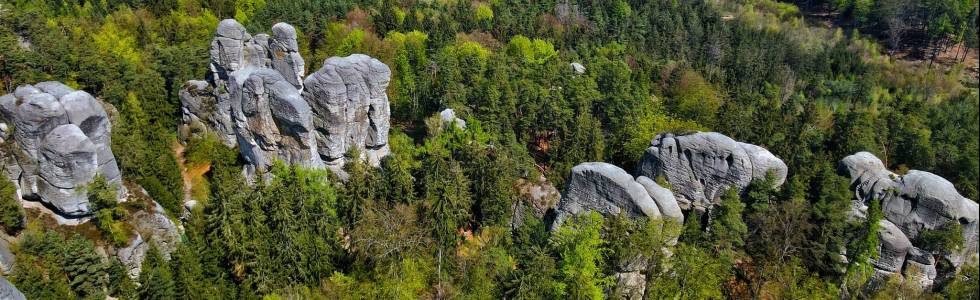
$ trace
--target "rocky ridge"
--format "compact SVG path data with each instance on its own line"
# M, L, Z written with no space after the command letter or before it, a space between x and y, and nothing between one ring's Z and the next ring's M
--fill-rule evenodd
M251 35L234 19L226 19L219 23L211 45L209 71L206 80L189 80L180 92L182 117L181 136L185 138L213 131L227 146L237 146L247 162L245 170L249 176L265 174L275 160L312 168L328 168L341 174L347 152L356 149L364 160L375 166L388 154L389 104L386 92L391 73L389 67L375 59L361 54L327 59L319 70L305 77L305 63L299 52L295 29L289 24L279 23L272 26L272 36L264 34Z
M712 205L719 202L721 196L726 190L734 188L740 192L755 179L763 179L771 173L776 186L783 185L788 171L784 162L762 147L736 141L722 134L714 132L697 132L692 134L677 135L670 133L660 133L652 140L651 145L644 153L637 168L637 174L651 178L662 178L670 185L680 207L685 210L693 209L703 211L710 209Z
M619 167L603 162L586 162L573 167L567 180L567 184L553 213L552 229L556 228L572 216L583 212L594 211L604 216L621 215L635 218L668 219L682 224L685 217L684 210L694 209L700 212L709 210L723 191L732 188L742 191L752 180L765 178L771 174L777 185L782 185L787 174L787 167L781 160L762 147L735 141L719 133L709 132L699 132L685 135L663 133L656 136L637 167L638 176L634 177ZM618 263L614 278L616 282L613 293L631 299L642 299L645 292L647 262L644 254ZM654 178L662 180L669 188L663 187Z
M852 205L852 217L865 220L871 200L879 201L883 219L879 221L879 257L874 263L875 273L870 284L872 288L886 281L893 276L899 276L925 289L949 279L965 261L978 259L978 204L960 195L950 181L929 172L913 170L904 175L899 175L887 170L881 160L867 152L860 152L843 158L840 171L851 178L851 185L855 192L855 199ZM926 250L933 247L920 238L924 232L938 230L955 223L962 227L963 245L958 249L944 249Z

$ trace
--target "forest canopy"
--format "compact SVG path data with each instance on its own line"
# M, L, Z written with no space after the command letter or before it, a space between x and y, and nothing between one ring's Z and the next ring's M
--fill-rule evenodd
M6 277L30 299L104 298L135 299L515 299L595 299L616 297L617 267L641 253L648 253L644 296L651 299L755 299L920 298L977 299L976 261L926 292L894 279L875 289L865 289L877 251L880 208L871 205L866 221L848 218L854 187L837 169L840 159L860 151L870 152L899 175L911 169L929 171L950 181L964 198L980 200L980 105L976 72L977 0L825 1L724 0L720 1L529 0L188 0L120 1L3 0L0 4L0 94L12 93L19 85L55 80L97 96L112 107L112 146L125 180L141 187L183 230L176 251L165 256L151 247L138 278L130 279L117 259L107 259L101 247L128 242L120 222L126 213L93 188L89 196L101 202L96 238L44 224L18 205L16 189L0 181L0 228L19 239L16 269ZM254 181L242 175L243 157L211 135L181 141L177 129L181 121L180 91L187 81L206 77L209 49L219 20L234 18L252 33L266 32L277 22L293 24L308 74L322 67L326 58L361 53L376 58L392 69L388 94L391 110L390 153L376 169L354 158L344 168L346 179L327 171L275 163L268 179ZM754 181L743 194L729 191L710 214L687 213L683 222L581 214L553 231L546 212L524 192L529 185L550 185L562 191L574 165L602 160L631 172L658 132L714 131L765 148L785 161L789 171L784 186ZM847 27L812 25L803 10L816 6L832 9ZM907 39L924 39L925 60L898 59L892 52ZM943 248L962 244L952 224L947 231L930 232L923 237ZM467 126L442 126L437 115L449 107ZM952 50L964 59L935 64L929 58ZM185 192L200 204L185 212ZM839 260L842 248L851 262Z

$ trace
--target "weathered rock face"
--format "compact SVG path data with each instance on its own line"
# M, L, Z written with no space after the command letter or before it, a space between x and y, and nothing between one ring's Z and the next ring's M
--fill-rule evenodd
M705 210L718 201L723 192L731 188L741 191L750 184L753 179L764 179L770 171L775 177L775 185L782 185L787 174L787 166L781 160L765 149L754 145L738 142L722 134L713 132L698 132L685 135L676 135L669 133L658 134L653 140L650 147L645 152L638 167L638 174L651 178L663 177L670 185L676 199L682 209L690 209Z
M127 274L130 278L137 279L142 269L142 264L151 245L157 249L164 259L170 259L173 252L177 248L180 241L180 233L176 224L165 215L162 207L156 204L152 211L139 211L132 215L129 221L136 231L135 237L126 246L116 250L116 255L127 269Z
M635 181L633 177L619 167L607 163L595 162L580 164L573 167L566 188L557 207L553 227L557 227L570 217L583 212L594 211L604 216L609 216L623 214L630 217L638 217L643 216L660 219L661 214L657 205L643 186Z
M352 149L359 149L362 156L375 166L380 165L380 159L388 154L388 137L390 110L388 98L386 92L392 71L386 65L377 60L361 54L356 54L346 57L333 57L326 60L322 68L305 79L303 95L314 111L313 121L319 152L325 163L332 165L343 165L343 154Z
M141 271L141 266L147 252L148 246L140 234L137 233L135 238L126 246L117 250L116 254L121 263L126 267L126 275L133 279L137 279Z
M8 237L3 233L0 237L0 274L10 274L13 268L15 261L15 257L13 253L10 248L10 243L7 239Z
M300 56L298 43L296 37L296 31L291 25L284 23L277 23L272 28L273 35L271 40L268 42L273 69L281 73L288 82L298 89L302 90L303 86L303 77L305 73L304 59Z
M247 161L261 173L265 173L276 157L286 162L311 167L321 167L322 163L315 147L316 143L313 139L312 113L309 106L300 96L297 90L278 73L270 69L260 69L251 74L244 83L241 105L241 111L234 114L244 116L245 122L236 122L236 130L240 149Z
M386 92L391 70L378 60L362 55L327 59L322 68L304 79L305 63L299 52L295 28L285 23L274 24L271 36L259 33L253 37L237 21L229 19L219 23L211 48L211 63L207 81L188 81L180 93L183 113L180 133L184 138L206 132L214 132L229 146L238 146L247 162L246 173L250 175L265 174L274 160L316 168L327 167L339 172L344 163L344 156L350 149L359 149L363 159L376 166L388 153L389 105Z
M2 152L5 172L17 185L19 194L26 199L40 200L55 209L57 213L69 217L79 217L91 214L83 188L99 174L118 186L120 199L126 195L121 185L121 176L110 145L110 133L111 127L107 113L100 102L85 91L78 91L58 82L43 82L35 85L25 85L17 88L14 93L0 97L0 127L7 128L11 123L14 129L11 135L5 129L3 141L12 145Z
M873 199L879 200L884 218L879 226L880 256L874 263L881 280L888 280L886 275L901 274L924 288L929 288L937 279L946 278L951 274L940 274L941 268L937 268L937 258L956 268L944 272L952 272L966 261L978 257L978 215L977 203L960 195L950 182L932 173L913 170L904 175L898 175L887 170L882 162L870 152L860 152L844 158L841 163L841 171L851 177L851 186L855 189L856 200L852 207L852 216L866 219L868 204ZM962 228L964 244L960 249L939 249L935 251L926 251L918 238L926 230L938 230L952 222L958 223ZM873 281L872 285L882 284Z
M26 300L25 295L19 291L16 287L5 278L0 276L0 299L9 300Z

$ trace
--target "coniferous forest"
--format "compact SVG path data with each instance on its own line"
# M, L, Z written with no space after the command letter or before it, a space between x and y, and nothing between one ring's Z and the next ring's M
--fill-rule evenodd
M978 0L231 0L0 0L0 247L0 299L978 299L978 200L980 196L980 93L978 89Z

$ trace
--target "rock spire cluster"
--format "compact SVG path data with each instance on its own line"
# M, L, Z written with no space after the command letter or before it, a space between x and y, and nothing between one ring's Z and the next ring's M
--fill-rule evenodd
M272 35L261 34L251 35L235 20L227 19L220 22L210 48L210 59L208 79L188 81L180 93L182 115L181 136L186 137L213 131L226 145L237 146L247 162L246 173L251 176L265 174L275 160L312 168L328 168L341 174L346 154L356 149L362 158L376 167L389 152L388 137L390 108L386 91L391 75L389 67L374 58L362 54L327 59L319 70L305 77L305 63L299 52L295 28L288 24L279 22L272 27Z

